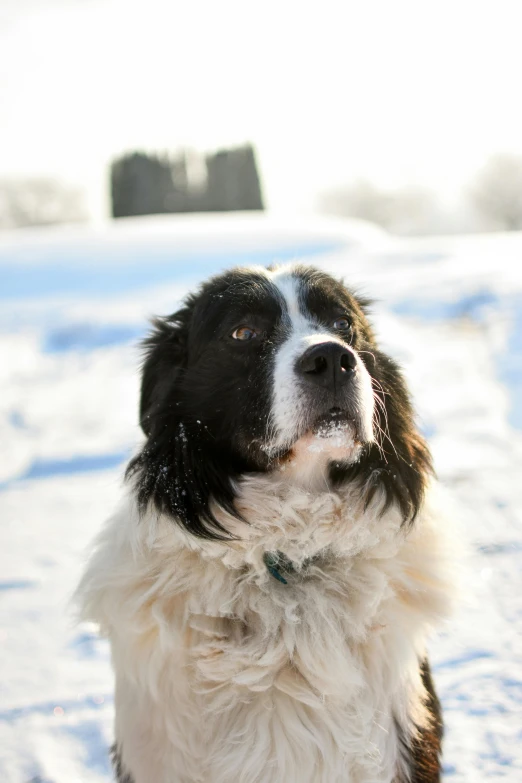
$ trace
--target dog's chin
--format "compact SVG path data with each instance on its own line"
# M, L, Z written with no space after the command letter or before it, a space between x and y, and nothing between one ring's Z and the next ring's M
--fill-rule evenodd
M306 485L313 485L315 481L324 485L324 478L328 465L332 462L343 462L349 464L358 461L364 442L360 435L356 422L345 414L341 412L333 411L316 419L311 428L298 438L288 450L279 459L278 470L287 478Z
M291 449L291 453L295 457L307 455L312 462L315 456L329 461L333 460L340 461L350 461L356 458L361 448L362 443L358 436L356 427L354 423L346 420L340 420L321 418L311 430L298 439Z

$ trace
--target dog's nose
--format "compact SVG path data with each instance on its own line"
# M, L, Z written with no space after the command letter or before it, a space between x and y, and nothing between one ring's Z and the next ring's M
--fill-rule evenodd
M352 378L355 371L357 362L355 354L351 349L334 341L317 344L308 349L298 361L296 367L298 374L315 385L335 390Z

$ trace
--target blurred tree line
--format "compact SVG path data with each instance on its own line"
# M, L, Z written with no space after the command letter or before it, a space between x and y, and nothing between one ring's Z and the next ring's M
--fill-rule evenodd
M202 157L194 153L184 152L173 156L136 152L124 155L111 164L111 190L112 214L115 218L140 215L168 213L211 212L243 210L260 210L264 209L260 180L253 147L247 146L223 150Z
M88 219L82 191L50 178L29 178L27 179L8 179L0 180L0 229L8 229L29 226L44 226L65 223L81 222Z
M522 157L510 155L498 155L491 158L479 173L469 192L471 200L478 212L492 223L492 228L503 230L522 230Z
M381 188L366 180L359 180L347 186L324 192L318 202L319 211L328 214L369 220L396 234L407 235L522 230L522 157L504 154L491 157L477 174L458 204L447 208L435 194L426 188L412 186L389 190Z

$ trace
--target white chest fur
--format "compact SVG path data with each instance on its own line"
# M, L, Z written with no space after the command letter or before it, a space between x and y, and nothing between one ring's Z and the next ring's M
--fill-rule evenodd
M231 543L204 542L187 537L170 521L151 514L140 520L131 496L103 531L79 591L85 619L97 621L111 642L116 679L116 740L136 783L392 783L401 768L396 731L409 732L411 720L422 724L422 692L418 662L431 629L447 613L452 586L447 567L444 522L425 509L412 530L405 531L394 508L380 518L375 507L364 511L350 494L313 494L254 476L243 484L240 509L251 525L245 526L219 512L219 518L239 539ZM283 586L267 572L262 555L283 551L298 569Z

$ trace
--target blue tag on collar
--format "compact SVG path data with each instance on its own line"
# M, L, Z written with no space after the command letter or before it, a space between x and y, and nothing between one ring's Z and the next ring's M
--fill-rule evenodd
M265 552L263 556L263 560L266 567L269 572L276 580L285 585L289 582L284 578L283 573L287 575L290 574L295 573L295 567L291 560L285 556L282 552L277 551L275 552Z

